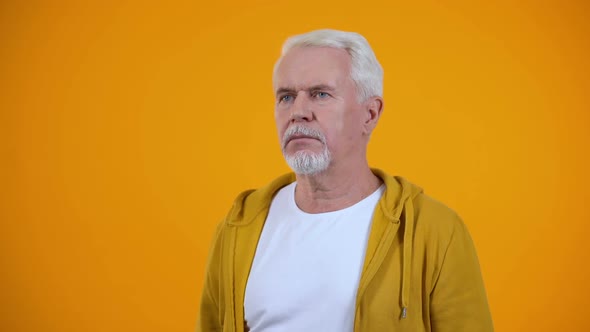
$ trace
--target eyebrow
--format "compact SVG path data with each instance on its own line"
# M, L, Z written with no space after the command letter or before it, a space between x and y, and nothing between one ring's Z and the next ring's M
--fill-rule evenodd
M317 84L303 90L310 91L332 91L336 90L332 86L325 84ZM278 96L287 93L295 93L297 89L290 87L280 87L282 88L278 88L276 92L276 96Z

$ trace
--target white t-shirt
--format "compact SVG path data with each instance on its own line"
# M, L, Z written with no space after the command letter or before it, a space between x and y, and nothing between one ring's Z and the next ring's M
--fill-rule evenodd
M299 209L295 202L294 195L296 183L292 183L279 191L273 200L258 245L246 288L245 299L245 316L251 332L305 331L338 332L353 331L355 311L356 294L364 260L371 222L375 207L385 189L383 185L371 195L352 206L341 210L325 213L309 214Z

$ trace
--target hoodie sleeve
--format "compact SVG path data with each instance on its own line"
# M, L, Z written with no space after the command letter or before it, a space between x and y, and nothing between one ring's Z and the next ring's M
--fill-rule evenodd
M209 332L222 331L223 327L222 324L223 314L222 309L224 308L220 294L220 268L221 242L223 234L224 222L221 222L217 227L209 253L206 268L205 280L201 299L196 331L199 332Z
M482 332L493 331L493 326L477 255L472 239L464 223L457 217L447 247L442 249L442 262L433 288L431 292L431 317L432 331L437 332L477 331Z

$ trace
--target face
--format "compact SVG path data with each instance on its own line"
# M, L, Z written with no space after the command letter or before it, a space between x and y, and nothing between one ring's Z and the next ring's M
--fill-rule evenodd
M365 103L358 103L356 87L350 76L351 68L351 58L345 50L325 47L299 47L291 50L281 59L276 70L274 81L275 99L275 119L283 153L289 164L297 174L311 174L323 171L332 166L347 162L355 158L365 158L368 136L366 122L369 115Z

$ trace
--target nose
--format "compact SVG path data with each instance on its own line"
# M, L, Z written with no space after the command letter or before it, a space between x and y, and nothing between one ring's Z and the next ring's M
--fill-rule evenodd
M290 122L308 122L312 120L313 116L312 103L308 95L302 90L295 99L291 107Z

